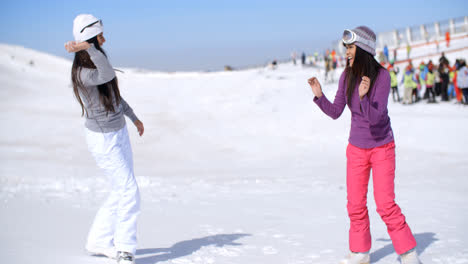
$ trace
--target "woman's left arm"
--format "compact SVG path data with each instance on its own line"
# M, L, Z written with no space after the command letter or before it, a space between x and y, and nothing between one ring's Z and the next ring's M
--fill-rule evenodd
M375 125L388 115L387 104L388 106L388 99L390 91L390 76L387 70L381 70L372 90L372 94L367 93L367 94L363 96L360 103L363 116L366 117L371 125Z

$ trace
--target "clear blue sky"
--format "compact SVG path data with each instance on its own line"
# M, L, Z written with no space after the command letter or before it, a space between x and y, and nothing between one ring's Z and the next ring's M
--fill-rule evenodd
M0 13L0 42L19 45L72 59L73 56L65 52L63 45L67 40L73 40L72 27L74 17L81 13L90 13L103 20L104 32L107 41L104 46L114 66L125 66L161 70L219 70L225 65L230 65L235 67L260 64L276 59L288 58L291 51L306 52L321 51L339 38L344 28L351 28L365 24L377 32L389 31L393 29L422 24L468 15L468 0L394 0L388 1L372 0L358 1L306 0L302 1L250 0L174 0L170 1L88 0L61 1L43 0L7 0L2 2Z

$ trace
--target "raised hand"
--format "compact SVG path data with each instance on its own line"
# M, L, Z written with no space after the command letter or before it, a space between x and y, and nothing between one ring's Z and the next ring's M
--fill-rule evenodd
M362 80L359 86L359 96L361 100L368 92L370 87L370 80L367 76L363 76L362 79Z
M64 44L65 48L69 53L81 51L79 50L85 50L89 48L90 46L91 45L87 42L86 41L78 43L74 41L70 41Z
M312 91L317 98L319 98L323 95L320 83L319 82L316 77L311 77L313 78L308 79L308 82L310 86L312 89Z

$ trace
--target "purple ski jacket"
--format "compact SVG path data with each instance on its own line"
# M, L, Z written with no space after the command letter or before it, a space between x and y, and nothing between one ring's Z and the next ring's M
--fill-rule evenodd
M351 112L351 126L349 139L349 143L357 147L367 149L378 147L393 141L394 139L387 107L390 88L390 76L388 71L381 68L373 87L371 87L370 92L364 96L361 101L359 97L359 86L361 79L357 80L355 89L351 99L351 106L347 101L346 89L347 91L346 72L343 72L340 78L338 89L333 104L328 100L324 94L319 98L315 97L314 101L324 113L334 119L340 117L347 104Z

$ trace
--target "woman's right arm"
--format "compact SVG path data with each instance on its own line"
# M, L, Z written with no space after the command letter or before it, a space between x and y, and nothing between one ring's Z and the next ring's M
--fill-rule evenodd
M81 80L85 86L95 86L103 84L108 82L115 78L115 72L108 60L106 56L95 48L92 44L86 51L87 51L91 59L95 65L97 69L83 68L81 70Z
M346 105L345 82L345 74L344 71L340 78L339 83L338 90L335 97L333 104L329 101L323 93L319 96L314 96L314 101L319 107L322 111L333 119L336 119L340 117Z

